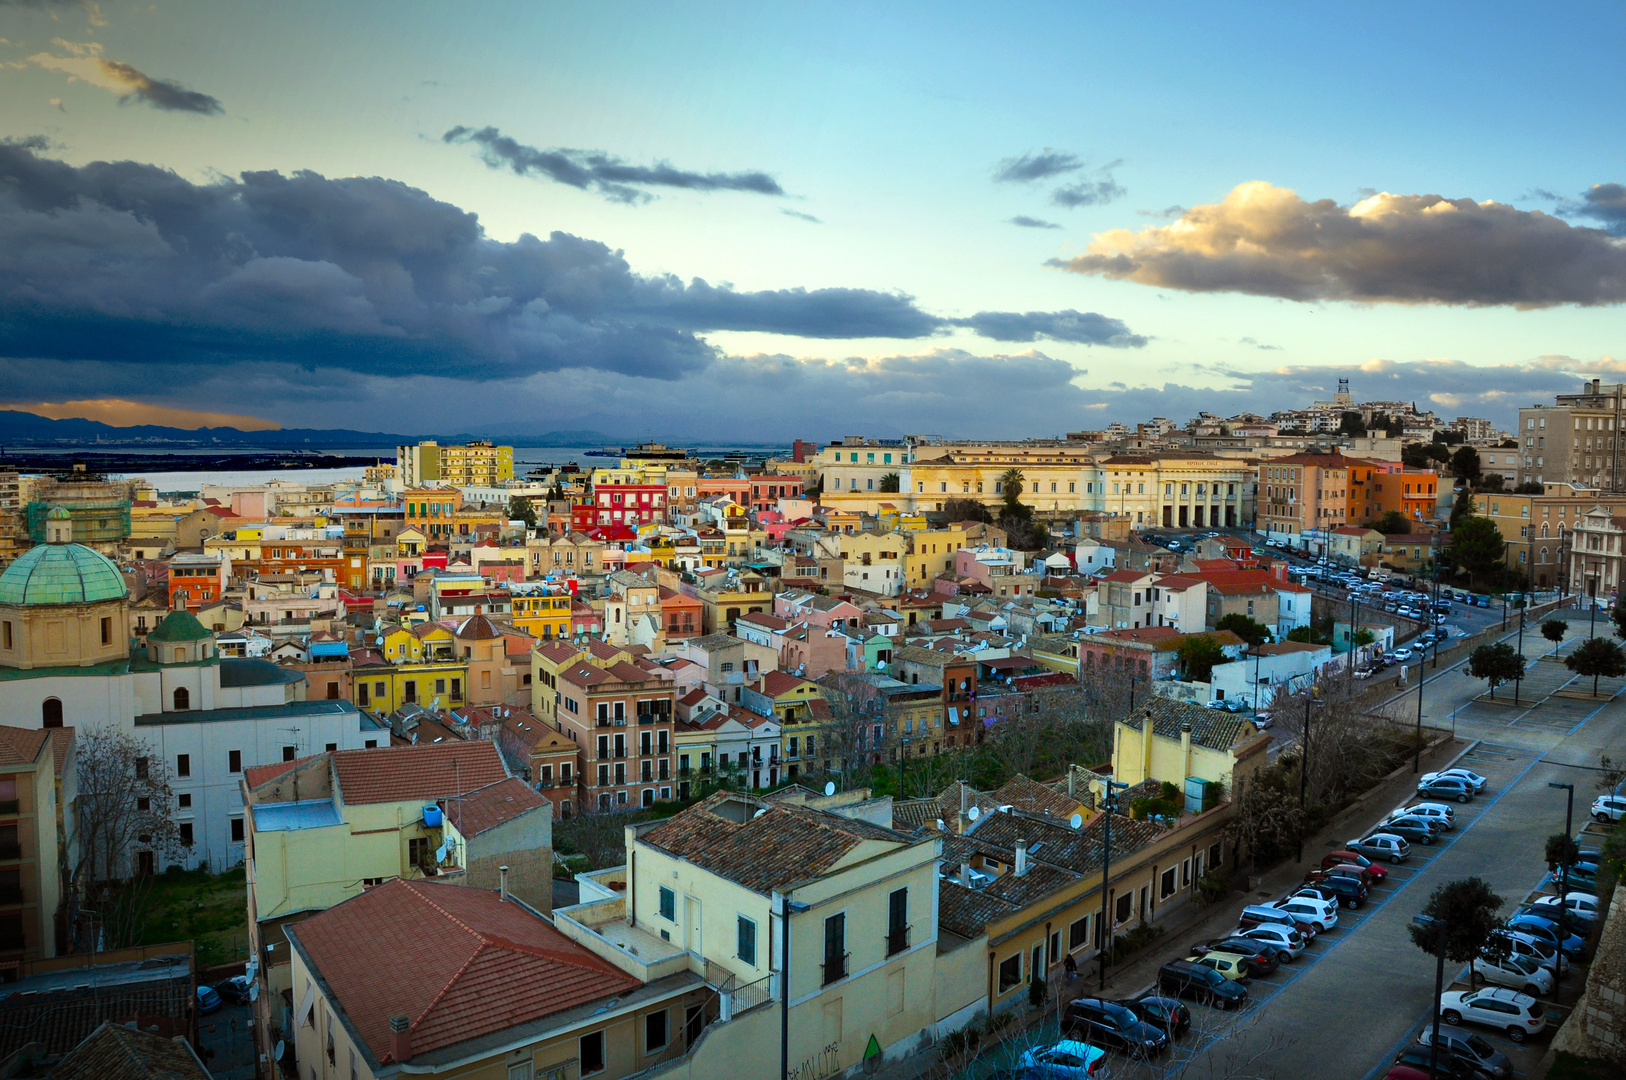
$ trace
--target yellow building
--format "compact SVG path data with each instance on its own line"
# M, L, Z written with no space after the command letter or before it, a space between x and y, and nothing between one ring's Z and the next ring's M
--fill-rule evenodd
M953 526L935 530L911 530L904 533L907 549L904 555L904 588L927 587L938 575L951 575L954 567L954 554L968 545L966 533L962 527Z
M495 486L513 479L513 447L498 446L488 441L475 441L467 444L442 446L432 440L413 445L403 445L397 447L397 468L402 484L409 488L441 485L458 487L469 486Z
M513 596L510 622L540 640L548 641L570 637L570 615L573 597L566 592L525 594L516 592Z
M353 683L356 705L385 715L407 704L417 704L429 707L438 701L442 709L466 705L469 663L463 660L446 660L377 664L358 664L353 667Z
M392 625L382 633L381 653L390 663L403 663L453 659L457 655L452 630L437 623L422 621L408 626Z

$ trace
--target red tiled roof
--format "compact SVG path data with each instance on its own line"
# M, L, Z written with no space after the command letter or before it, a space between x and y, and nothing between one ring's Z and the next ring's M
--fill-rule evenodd
M453 797L465 794L508 777L494 743L484 741L463 741L333 752L333 762L344 803L359 804Z
M465 795L459 802L457 828L466 836L474 836L545 805L546 800L519 778L510 777Z
M810 680L776 670L765 673L756 685L761 688L760 692L771 698L775 698L795 690L804 684L812 685Z
M572 1008L635 990L640 982L574 942L523 905L502 901L495 891L395 878L297 924L288 934L328 989L330 1000L381 1064L391 1064L389 1018L402 1013L410 1018L410 1040L413 1056L487 1036Z
M251 790L271 781L314 759L316 754L301 758L245 768L243 772L244 780L247 786Z
M51 737L47 728L29 729L0 725L0 765L30 765L38 761L43 746Z
M1120 570L1103 576L1100 580L1122 582L1133 582L1140 581L1149 575L1146 571Z
M580 650L576 646L558 642L545 642L536 647L535 652L539 655L556 663L562 663L570 661L580 654Z

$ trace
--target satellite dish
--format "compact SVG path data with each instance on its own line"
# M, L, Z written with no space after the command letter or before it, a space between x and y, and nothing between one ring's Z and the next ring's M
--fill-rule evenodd
M760 808L752 815L753 819L761 816L766 813L766 807Z
M828 781L824 787L824 795L827 797L831 796L835 793L836 787L835 783L832 781Z
M285 1051L285 1044L283 1040L278 1040L273 1051L273 1059L279 1062L283 1059Z
M972 806L967 813L969 820L974 822L980 818L981 814L980 808L976 806Z
M1077 830L1081 829L1083 822L1082 814L1076 813L1069 819L1069 825L1072 829Z

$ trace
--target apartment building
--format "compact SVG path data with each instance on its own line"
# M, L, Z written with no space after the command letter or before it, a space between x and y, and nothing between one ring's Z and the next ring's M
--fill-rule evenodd
M0 963L14 967L19 963L58 955L57 923L64 879L63 855L75 860L78 848L72 837L72 802L77 793L72 729L31 729L0 726Z
M1352 480L1370 474L1371 464L1337 454L1301 453L1273 459L1258 466L1259 506L1257 531L1286 535L1294 544L1305 541L1291 539L1309 533L1322 533L1351 523L1350 496Z
M676 691L673 684L628 662L618 661L603 668L583 660L562 668L556 677L557 719L561 731L583 749L581 804L605 810L636 806L652 806L656 800L671 800L674 782L673 728Z
M465 444L442 446L433 440L397 447L397 471L401 483L408 488L442 485L455 486L493 486L513 480L513 447L495 445L489 441L479 440Z

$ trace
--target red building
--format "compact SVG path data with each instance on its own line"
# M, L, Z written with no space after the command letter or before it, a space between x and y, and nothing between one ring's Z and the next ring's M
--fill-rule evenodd
M616 525L638 526L665 520L666 485L605 484L594 486L590 502L579 503L572 506L572 526L575 531L584 531L595 526Z
M776 509L778 499L784 497L800 497L803 493L804 479L797 476L763 474L750 478L750 509L759 513Z

